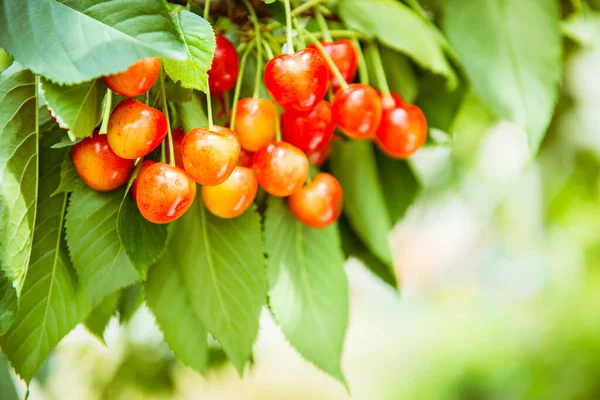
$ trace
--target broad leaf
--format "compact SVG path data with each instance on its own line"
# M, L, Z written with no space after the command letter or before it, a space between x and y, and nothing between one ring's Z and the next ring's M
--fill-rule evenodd
M53 83L46 79L41 79L43 95L47 103L48 108L57 121L60 127L67 130L71 138L80 138L91 136L94 128L100 124L102 116L102 102L106 92L106 87L99 79L88 82L71 86L63 86Z
M16 315L17 307L17 296L16 291L12 284L4 274L5 273L0 269L0 334L3 334L11 325Z
M21 400L17 393L12 377L10 365L7 359L0 352L0 392L2 395L3 400Z
M66 222L66 238L73 263L87 296L95 305L106 296L141 279L140 274L131 263L118 237L116 226L118 212L124 193L123 189L110 192L98 192L86 186L82 186L73 191L70 199Z
M29 71L24 70L19 64L15 63L0 75L0 203L4 203L0 209L0 264L9 282L16 281L17 292L20 292L30 256L34 225L35 226L38 176L37 172L38 166L36 123L37 94L34 75Z
M416 103L422 110L426 117L429 128L436 128L445 131L450 131L453 123L464 100L468 87L467 82L461 79L460 84L453 91L443 86L442 78L432 74L423 74L418 82L420 89L419 96ZM432 139L430 134L429 139Z
M62 132L55 132L54 134L46 133L41 140L39 198L37 206L37 215L31 258L20 299L16 319L6 334L0 337L0 344L15 370L27 383L31 380L45 359L62 338L84 318L88 310L88 304L81 291L64 242L63 227L67 204L67 194L51 196L58 185L61 161L64 157L64 149L51 150L50 146Z
M211 66L215 48L215 36L212 27L209 22L197 15L186 10L183 10L172 17L184 41L187 55L187 60L165 60L164 66L167 73L175 82L179 81L184 88L196 89L201 91L206 92L207 88L208 77L207 73Z
M186 60L185 46L163 1L159 0L113 0L102 2L94 0L0 0L0 42L13 57L35 73L43 75L55 82L68 84L79 83L101 76L122 71L139 59L146 57L160 57Z
M479 95L497 115L518 124L527 129L531 154L536 153L550 121L558 96L562 67L562 46L559 25L559 15L558 2L551 0L447 0L445 4L445 27L449 37L462 61L468 76Z
M287 207L283 199L269 197L267 204L267 210L265 216L265 248L268 255L267 267L269 284L269 304L274 317L287 339L298 351L305 358L346 385L345 379L341 370L341 358L344 340L348 322L349 304L348 285L344 269L344 258L340 248L339 234L336 225L321 229L310 229L296 220Z
M144 292L142 282L136 282L136 283L121 290L121 291L118 303L119 320L121 324L129 322L133 316L141 306L144 300Z
M175 105L185 132L189 132L192 129L208 126L208 120L202 104L198 97L198 93L196 92L191 95L191 101L186 103L178 103Z
M114 293L106 297L90 312L85 321L85 325L89 332L98 338L101 342L105 344L103 334L112 316L115 314L117 306L119 300L120 292L114 292Z
M85 184L81 179L78 174L76 170L72 161L70 148L69 151L65 153L65 157L61 165L60 182L58 187L54 193L69 193L74 191L79 188L83 188Z

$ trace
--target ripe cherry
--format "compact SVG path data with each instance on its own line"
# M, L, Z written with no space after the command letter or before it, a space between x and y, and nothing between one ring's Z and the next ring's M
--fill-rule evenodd
M276 120L277 116L275 104L267 99L255 98L245 98L238 101L235 119L235 131L237 134L242 148L250 152L254 152L267 143L276 139Z
M194 180L202 185L210 186L219 184L223 182L227 179L234 169L238 160L240 152L240 143L235 133L227 128L215 125L212 129L207 128L196 128L187 133L183 139L181 146L184 167L186 171Z
M306 156L300 149L286 142L271 142L261 148L255 153L253 161L253 167L258 182L263 189L272 195L279 197L285 197L292 194L301 188L304 184L308 175L308 160Z
M352 41L345 39L332 42L323 42L321 43L327 54L332 60L344 78L346 82L352 82L356 74L358 63L358 53ZM331 86L334 93L338 91L341 86L337 79L331 73ZM307 47L316 49L316 45L312 44Z
M380 98L377 92L370 86L363 84L352 84L345 88L340 90L335 94L332 108L333 121L348 137L356 139L362 139L374 137L382 117L382 107Z
M123 72L106 76L102 78L107 87L114 92L125 97L136 97L148 91L153 86L159 75L161 64L160 58L145 58L136 62Z
M143 160L143 161L138 171L138 173L136 177L132 183L130 190L131 195L134 201L136 201L137 191L137 189L139 178L144 171L150 166L156 163L154 162L156 161L148 160Z
M328 67L319 52L314 49L308 48L292 54L283 54L275 57L266 64L264 74L265 85L274 101L286 110L307 110L315 106L326 95L329 77Z
M327 173L319 173L313 178L311 182L292 195L288 199L288 205L291 211L298 220L309 227L316 228L323 228L331 224L337 220L342 212L343 202L343 193L342 188L336 178Z
M257 192L258 184L253 170L245 167L236 166L231 175L221 184L214 186L203 186L201 190L202 199L208 210L215 215L222 218L233 218L239 216L245 212L255 199Z
M381 99L382 107L383 111L397 107L398 107L404 104L404 101L401 96L396 93L392 92L389 93L389 96L384 96L382 93L378 92Z
M119 187L128 181L134 169L134 160L124 159L115 154L108 144L107 135L100 135L95 132L93 136L84 139L73 146L72 151L72 160L75 168L78 174L85 183L92 188L99 191L110 191Z
M223 35L216 35L216 44L214 56L211 68L208 72L209 80L209 86L211 93L216 95L224 93L231 89L235 85L239 72L239 62L237 52L233 44Z
M137 176L136 202L141 214L149 221L158 224L162 224L172 222L184 214L192 204L195 198L196 192L196 183L181 169L162 162L158 162L149 166Z
M333 140L332 138L330 141L326 143L324 147L314 152L307 155L309 160L315 167L320 168L328 159L331 152Z
M172 131L173 148L174 150L175 162L178 167L183 168L183 163L181 151L181 144L184 137L185 133L182 127L178 127ZM167 152L169 149L167 141Z
M335 127L332 120L332 114L330 104L323 100L318 103L316 107L307 111L300 111L288 110L283 113L281 119L281 125L283 140L297 147L304 152L308 154L318 151L326 145L333 135Z
M240 154L237 165L244 167L251 168L252 168L252 165L254 154L253 152L249 152L243 149L241 149Z
M148 106L134 99L126 99L117 105L112 112L108 124L108 141L111 147L116 154L123 158L132 159L138 158L146 155L153 151L164 139L167 133L167 123L164 114L158 110Z
M417 106L409 104L402 104L393 108L384 111L382 120L376 135L376 142L382 151L391 157L401 159L409 157L422 147L426 141L428 128L426 119L421 109Z

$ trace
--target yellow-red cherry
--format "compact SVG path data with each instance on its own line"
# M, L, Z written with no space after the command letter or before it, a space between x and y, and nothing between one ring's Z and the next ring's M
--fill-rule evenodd
M127 182L133 172L134 166L134 160L124 159L115 154L108 144L107 135L100 135L95 132L93 136L84 139L73 146L72 151L72 160L75 168L78 174L85 183L92 188L99 191L111 191L121 186Z
M140 166L136 177L133 181L130 190L131 195L134 201L136 201L137 189L137 187L139 179L138 179L145 170L150 166L156 163L154 162L156 161L148 160L143 160L142 164Z
M320 168L328 159L330 155L332 147L333 141L332 137L325 145L325 146L314 152L307 154L309 160L315 167Z
M237 165L244 167L251 168L252 168L252 164L254 155L254 152L250 152L243 149L241 149L240 154Z
M417 151L426 143L428 128L426 119L421 109L415 105L403 103L393 108L384 110L381 122L376 134L376 142L380 149L389 156L394 158L401 159L408 158Z
M136 97L148 91L153 86L159 75L161 66L160 58L144 58L134 63L124 72L106 76L102 78L107 87L117 94L126 97Z
M258 182L261 187L270 194L279 197L285 197L292 194L301 188L304 184L308 175L308 160L306 156L300 149L286 142L278 142L274 141L267 144L261 148L255 153L253 161L253 167Z
M351 82L354 80L357 70L359 56L356 48L353 42L347 39L343 39L332 42L323 42L321 43L326 53L337 67L346 82ZM331 86L334 93L340 89L341 85L335 76L331 72ZM312 44L307 47L316 49L316 45Z
M298 220L309 227L316 228L323 228L335 222L341 214L343 205L343 191L341 186L335 177L327 173L318 173L311 182L299 190L288 198L288 205L291 211Z
M224 218L233 218L241 215L245 212L255 199L257 192L258 184L253 170L246 167L236 166L233 172L223 183L213 186L202 186L201 193L204 204L210 212L219 217Z
M351 84L346 88L338 90L334 97L332 108L333 122L349 137L355 139L360 139L373 138L381 121L382 115L382 107L380 98L377 92L371 86L363 84Z
M212 94L219 95L231 89L235 85L239 72L239 62L237 52L233 44L223 35L216 35L215 50L211 68L208 72L209 80L209 87Z
M162 162L158 162L149 166L137 176L136 200L140 213L149 221L158 224L162 224L171 222L182 216L190 207L195 199L196 191L196 183L181 169Z
M133 159L145 156L154 150L164 139L167 133L167 123L164 114L160 111L134 99L126 99L117 105L111 113L108 125L108 130L107 134L109 143L114 152L122 158Z
M183 164L186 171L195 181L202 185L210 186L219 184L225 181L233 171L238 161L241 147L238 139L235 133L231 130L225 127L215 125L211 128L196 128L187 133L183 139L181 145Z
M297 147L307 154L315 152L324 147L332 137L335 127L332 120L332 115L331 106L326 101L322 100L312 110L304 111L286 110L281 117L281 127L283 140Z
M267 99L257 98L244 98L238 101L235 118L235 131L238 136L242 148L247 151L254 152L268 142L275 140L276 136L276 122L277 114L275 104Z

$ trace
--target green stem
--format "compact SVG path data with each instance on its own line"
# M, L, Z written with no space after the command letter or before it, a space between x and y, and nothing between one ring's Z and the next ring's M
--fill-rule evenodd
M282 135L280 123L280 119L278 106L276 106L275 109L275 118L276 136L276 140L278 141L282 141Z
M204 12L203 15L204 19L208 21L208 19L210 11L210 0L205 0Z
M310 9L316 6L317 6L325 0L310 0L295 8L292 12L293 16L297 16Z
M339 37L348 38L366 39L366 37L360 33L348 30L329 30L329 35L333 38ZM320 37L324 39L326 39L324 35L321 33L315 33L315 36Z
M274 55L273 51L269 43L265 41L264 43L263 41L263 46L267 54L267 56L270 60L271 59L275 56Z
M373 64L374 70L380 90L382 94L382 98L390 98L390 91L388 83L385 75L385 71L382 62L378 46L376 43L372 42L368 46L368 50L370 54Z
M293 18L294 27L298 33L298 40L302 48L304 48L306 47L306 43L303 32L303 29L300 27L299 22L297 18Z
M331 58L326 52L324 48L317 38L310 32L304 29L305 34L309 37L321 53L321 54L328 65L333 74L339 82L341 88L344 89L348 87L348 84L335 64Z
M162 105L163 113L165 116L167 124L167 129L169 148L169 164L173 167L175 167L175 158L173 142L168 106L166 98L166 91L164 90L165 82L164 72L161 68L160 78L161 80L160 82L162 94ZM165 151L162 148L161 151Z
M106 134L107 132L107 126L109 121L110 115L112 108L112 92L111 90L107 88L107 90L105 98L105 105L103 113L104 113L102 123L100 129L100 133L102 134Z
M160 160L162 163L166 163L165 143L165 141L164 140L161 144L161 155Z
M315 10L315 14L317 21L319 24L323 37L326 42L332 42L333 40L331 35L326 21L323 15L319 9L320 8L316 8Z
M249 55L251 51L256 44L256 41L251 41L245 50L240 61L240 72L238 75L234 92L234 96L232 104L231 120L230 127L231 130L235 130L235 118L237 110L237 104L240 96L241 86L243 78L243 72Z
M259 88L261 76L262 49L262 40L260 26L258 18L254 9L249 1L250 0L243 0L250 14L254 27L255 36L257 47L257 61L255 79L254 90L253 95L254 99L259 97Z
M357 51L358 55L358 60L359 78L361 83L369 85L369 75L365 57L364 52L363 52L359 41L355 38L353 38L352 41Z
M181 10L185 8L183 5L179 5L173 9L170 13L171 15L175 15L181 11Z
M209 130L212 130L214 126L213 120L212 105L211 95L210 91L210 87L207 78L206 86L206 90L207 108L208 126Z
M294 49L292 31L292 15L291 11L290 0L283 0L285 8L286 16L287 43L288 49L287 47L287 52L288 54L292 54L294 53Z

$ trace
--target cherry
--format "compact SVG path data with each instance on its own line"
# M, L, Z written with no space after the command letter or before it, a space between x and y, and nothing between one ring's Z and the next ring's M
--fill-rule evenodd
M136 62L123 72L103 77L102 79L107 87L114 92L125 97L136 97L148 91L153 86L159 75L161 64L160 58L145 58Z
M164 114L158 110L148 106L134 99L126 99L117 105L111 113L108 125L108 141L111 147L116 154L123 158L132 159L138 158L146 155L153 151L164 139L167 133L167 123Z
M292 54L282 54L271 59L265 66L264 77L265 84L272 98L282 107L287 110L307 110L315 106L326 95L329 77L329 71L326 63L318 51L314 49L308 48Z
M134 201L136 201L137 191L137 189L139 178L144 171L150 166L154 164L155 164L155 162L151 160L143 160L143 161L138 171L138 173L136 177L132 183L130 190L131 195Z
M158 162L149 166L137 176L136 202L141 214L149 221L158 224L162 224L174 221L185 213L193 203L196 193L196 183L181 169L162 162Z
M382 117L382 108L381 101L377 92L370 86L363 84L352 84L345 88L340 90L335 94L332 108L333 121L348 137L356 139L362 139L374 137Z
M210 186L219 184L223 182L227 179L234 169L238 160L240 152L240 143L235 133L229 129L224 127L215 125L212 129L206 128L197 128L193 129L185 135L181 144L183 163L185 170L194 180L202 185Z
M336 178L327 173L318 173L311 182L292 195L288 199L288 205L291 211L298 220L309 227L316 228L323 228L331 224L337 220L342 212L343 200L343 193L342 188Z
M73 146L72 151L72 160L78 174L85 183L92 188L99 191L111 191L121 186L129 180L134 168L134 160L124 159L115 154L108 144L107 135L101 135L94 131L93 136L84 139Z
M239 62L237 52L233 44L223 35L216 35L216 44L214 56L211 68L208 72L209 80L209 86L211 93L216 95L224 93L231 89L235 85L239 72Z
M304 152L308 154L318 151L326 145L333 135L335 127L332 121L331 105L323 100L318 103L316 107L307 111L299 111L289 110L284 112L281 117L281 124L283 140L297 147Z
M417 106L409 104L401 104L393 108L384 111L382 120L376 134L376 142L380 149L385 152L388 156L395 158L402 159L409 157L422 147L426 141L428 128L426 119L421 109Z
M309 160L315 167L319 168L326 162L330 155L332 146L333 140L328 141L324 147L307 155Z
M219 217L224 218L233 218L239 216L245 212L255 199L257 192L258 184L253 170L245 167L236 166L233 172L223 183L213 186L202 186L201 193L204 204L210 212Z
M183 163L181 151L181 144L184 137L185 133L182 127L178 127L172 131L173 148L174 150L175 162L178 167L183 168ZM169 148L167 141L167 152Z
M255 153L253 161L253 168L255 172L258 183L270 194L278 197L285 197L292 194L301 188L304 184L308 175L308 160L306 156L300 149L286 142L270 142L261 148Z
M353 81L356 74L358 63L358 53L352 41L345 39L332 42L323 42L321 43L326 53L332 60L344 78L347 83ZM341 85L332 73L331 76L331 86L334 93L340 89ZM313 43L312 44L307 47L318 49Z
M238 161L238 165L243 167L252 168L252 165L254 154L253 152L249 152L243 149L241 149L240 154Z
M253 153L268 142L275 140L276 136L276 120L277 116L275 104L267 99L255 98L245 98L238 101L235 119L235 131L237 134L242 148Z
M404 101L401 96L396 93L392 92L389 93L389 96L384 96L382 93L378 92L379 95L381 99L382 107L383 111L391 109L395 107L398 107L404 104Z

